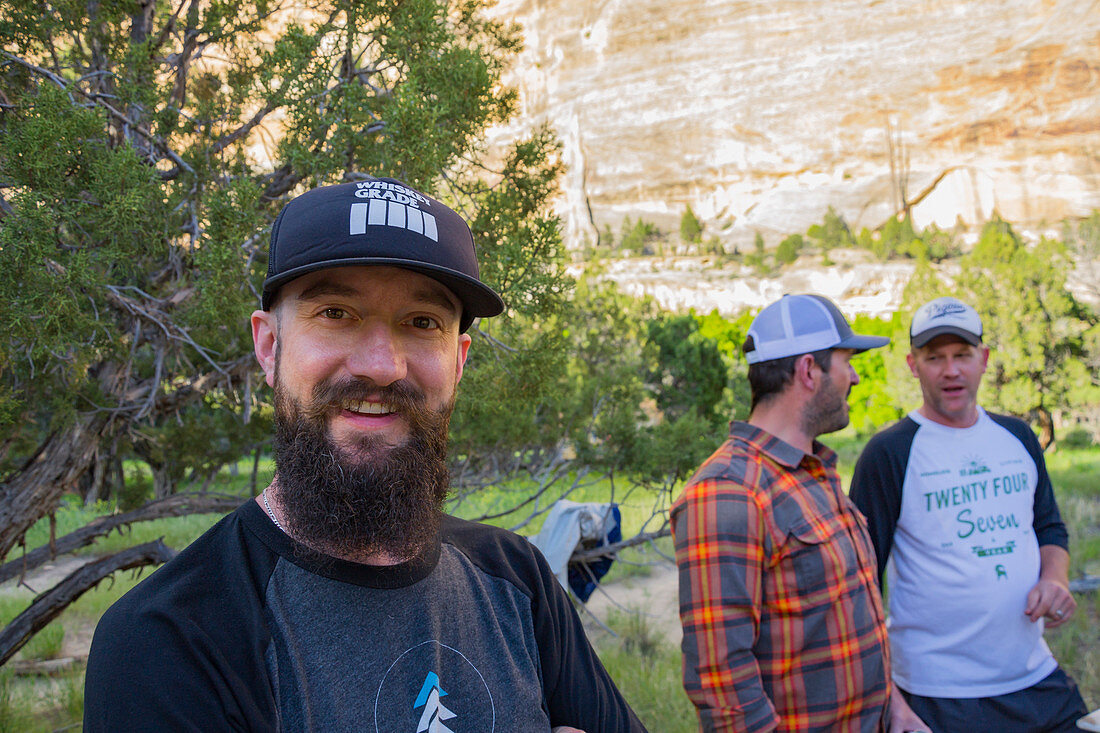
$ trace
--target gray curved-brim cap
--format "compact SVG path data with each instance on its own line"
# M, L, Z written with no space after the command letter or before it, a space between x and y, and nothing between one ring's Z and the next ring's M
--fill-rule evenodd
M751 364L833 348L849 349L859 352L888 345L889 338L854 333L841 312L833 302L819 295L801 294L785 296L764 308L752 321L747 335L752 337L753 348L746 353L747 361Z

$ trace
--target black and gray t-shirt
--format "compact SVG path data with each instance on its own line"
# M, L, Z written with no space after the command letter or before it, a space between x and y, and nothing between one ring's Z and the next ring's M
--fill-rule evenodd
M323 563L301 559L293 543L250 500L116 603L104 616L95 633L86 678L85 731L202 730L370 731L380 733L414 733L547 731L554 725L571 725L592 733L643 730L594 654L568 598L537 551L526 540L508 531L445 517L438 544L413 561L392 567L375 567L331 559Z

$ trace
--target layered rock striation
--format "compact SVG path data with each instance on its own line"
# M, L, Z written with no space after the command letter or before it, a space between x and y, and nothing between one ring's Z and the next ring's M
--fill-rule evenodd
M527 45L510 78L521 91L522 114L511 126L494 131L497 142L515 138L541 122L549 122L561 137L567 170L561 212L569 245L594 242L604 224L617 228L625 216L641 217L673 231L686 205L692 206L710 236L718 236L728 246L743 245L759 231L770 245L819 221L832 205L854 227L876 227L909 203L918 225L980 224L994 212L1024 226L1085 214L1100 205L1100 5L1093 0L616 0L501 0L492 13L523 25Z

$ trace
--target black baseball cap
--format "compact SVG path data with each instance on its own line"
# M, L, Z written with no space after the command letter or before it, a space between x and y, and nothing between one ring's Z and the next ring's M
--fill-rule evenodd
M479 269L470 228L460 215L440 202L392 178L373 178L366 180L315 188L293 199L284 206L272 226L267 277L263 283L262 308L269 311L279 287L298 277L325 268L361 265L384 265L417 271L448 286L462 304L459 329L465 333L475 317L492 317L502 312L505 304L497 293L479 280Z

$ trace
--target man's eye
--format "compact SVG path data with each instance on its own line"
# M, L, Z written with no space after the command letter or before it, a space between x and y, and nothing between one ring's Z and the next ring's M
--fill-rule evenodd
M344 318L347 312L340 308L331 307L325 309L323 312L324 318L336 320Z
M415 316L409 321L414 328L421 329L431 329L438 328L439 326L438 322L433 318L426 316Z

